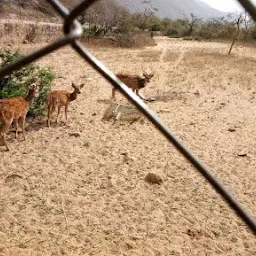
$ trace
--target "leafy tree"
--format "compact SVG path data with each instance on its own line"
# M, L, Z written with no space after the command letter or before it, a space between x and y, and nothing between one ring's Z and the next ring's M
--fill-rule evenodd
M191 16L190 19L187 24L188 30L187 28L186 34L187 36L191 36L194 31L196 28L197 27L198 27L200 20L200 19L196 17L192 12L190 15Z
M237 40L240 33L240 26L243 21L242 18L242 14L240 14L234 21L233 23L237 28L236 34L234 36L228 53L230 55L236 40Z
M152 31L159 31L163 28L162 27L161 19L155 16L153 16L149 18L148 25L148 29Z

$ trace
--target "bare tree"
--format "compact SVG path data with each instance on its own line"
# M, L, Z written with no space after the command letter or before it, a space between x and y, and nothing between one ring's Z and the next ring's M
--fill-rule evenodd
M192 36L190 35L194 32L195 28L200 20L200 19L196 17L193 13L190 13L190 19L188 23L188 29L186 33L188 36Z
M104 36L107 32L111 31L113 27L118 26L118 25L125 17L129 15L129 11L124 7L119 4L115 1L111 0L112 1L106 0L100 0L90 7L88 11L84 14L88 17L87 20L89 23L89 27L94 27L93 26L98 28L100 33Z
M145 30L147 27L148 22L151 17L159 10L153 6L151 0L143 0L141 3L145 5L145 9L144 9L143 13L140 13L136 14L136 20L139 28L143 30Z
M241 12L238 17L237 17L233 23L235 26L236 24L237 30L237 31L233 38L228 54L230 55L236 40L237 40L241 30L241 27L240 26L243 20L243 16Z
M254 25L254 21L252 19L248 14L246 11L243 14L243 28L244 34L243 39L245 44L248 40L248 36L249 37L250 30L253 26Z

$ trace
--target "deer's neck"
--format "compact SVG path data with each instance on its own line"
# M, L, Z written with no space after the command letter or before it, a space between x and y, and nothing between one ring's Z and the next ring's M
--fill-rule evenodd
M139 80L139 87L141 88L145 87L145 79L141 78Z
M31 105L34 99L33 91L31 90L30 90L27 95L25 99L27 101L29 105Z
M77 97L77 91L76 93L75 91L71 93L69 99L71 100L69 101L74 101Z

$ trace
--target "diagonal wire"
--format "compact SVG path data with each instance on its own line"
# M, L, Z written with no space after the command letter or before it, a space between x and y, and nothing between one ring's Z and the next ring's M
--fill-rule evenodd
M176 148L177 150L181 152L186 159L192 163L195 168L199 171L232 208L236 213L248 226L252 230L255 235L256 233L256 221L243 207L224 185L215 178L214 174L202 163L198 159L192 152L183 145L179 139L175 137L169 129L153 111L136 95L97 59L77 40L82 33L80 24L75 19L78 15L84 11L92 4L98 0L90 0L84 1L70 12L57 0L47 0L54 8L64 20L64 27L65 37L37 52L29 56L24 58L17 62L8 66L0 71L0 76L11 73L14 70L20 67L69 43L71 43L72 47L92 66L114 86L119 90L140 109L140 110L160 131ZM256 10L250 2L246 0L238 0L255 19L256 21Z
M59 0L45 0L50 4L51 4L57 13L64 19L68 16L70 12L69 11L69 10L62 5Z
M237 0L251 16L256 23L256 9L254 4L249 0Z
M127 98L133 102L138 108L162 133L176 148L187 160L191 162L196 169L201 173L214 188L226 201L235 211L247 224L256 235L256 222L254 219L247 211L221 182L217 180L213 173L202 163L199 160L190 150L183 145L179 139L175 137L169 129L154 112L150 110L148 106L138 97L109 70L99 61L77 40L72 43L73 48L84 58L103 76L115 87L124 94ZM84 6L88 7L87 3L95 1L86 1L79 6L73 10L67 18L67 19L70 25L73 20L70 17L76 18L74 14L79 15L79 14Z
M124 84L112 73L99 61L84 48L80 42L76 40L72 45L75 50L82 56L103 76L114 86L124 94L158 129L176 148L206 179L213 187L224 199L242 220L249 226L252 231L256 234L256 221L248 212L238 201L234 196L214 175L188 148L183 145L181 141L177 138L153 111L135 94Z
M64 29L65 33L68 33L74 20L75 19L82 13L89 8L92 4L96 2L98 0L86 0L82 2L73 9L66 18L64 24Z

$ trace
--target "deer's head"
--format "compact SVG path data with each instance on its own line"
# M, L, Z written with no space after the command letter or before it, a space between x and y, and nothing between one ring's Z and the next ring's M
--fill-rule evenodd
M82 84L79 86L78 86L73 83L72 84L73 89L74 87L74 91L76 94L80 94L81 92L81 90L84 86L84 84Z
M33 97L31 98L37 98L39 95L39 84L37 83L33 83L28 86L29 90L29 94Z
M143 74L144 86L146 86L146 84L150 82L151 79L154 75L153 71L152 73L148 73L144 71L143 70Z

